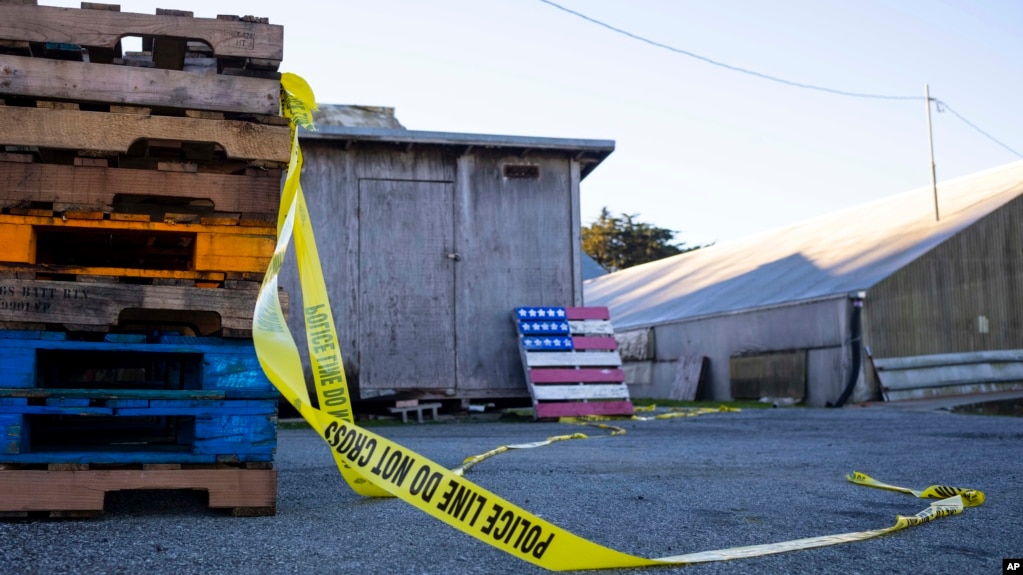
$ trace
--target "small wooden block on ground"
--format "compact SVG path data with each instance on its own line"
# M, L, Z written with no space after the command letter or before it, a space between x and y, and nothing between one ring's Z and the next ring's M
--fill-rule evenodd
M436 420L438 417L438 410L441 406L440 402L424 403L418 403L411 405L398 405L394 407L389 407L388 410L391 414L400 413L402 418L403 423L407 423L409 412L415 412L418 422L423 422L423 411L428 409L431 413L432 419Z

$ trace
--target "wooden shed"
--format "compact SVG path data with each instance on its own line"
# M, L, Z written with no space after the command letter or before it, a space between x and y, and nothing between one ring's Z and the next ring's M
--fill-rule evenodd
M930 186L757 235L726 242L586 281L586 305L607 305L620 339L631 396L672 398L678 389L692 389L693 366L702 366L702 399L793 399L819 406L845 401L874 398L891 400L980 393L1023 391L1023 177L1023 161L938 184L937 206Z
M417 131L388 127L318 126L317 131L300 133L305 162L302 180L317 236L317 242L353 394L359 400L417 399L477 400L528 399L511 313L515 306L582 304L580 182L614 150L614 141L524 137ZM283 272L281 284L290 292L295 311L303 308L296 272ZM303 332L301 313L292 313L289 321L297 339Z

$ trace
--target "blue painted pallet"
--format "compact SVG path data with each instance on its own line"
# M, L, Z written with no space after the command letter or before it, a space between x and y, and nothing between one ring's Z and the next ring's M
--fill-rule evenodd
M40 398L0 397L0 463L190 463L273 462L276 446L277 400L150 399L146 397L131 399L132 391L122 391L118 399L87 399L82 390L74 390L79 397L65 399L50 397L40 403ZM19 390L6 389L7 394Z
M250 396L254 393L265 392L262 397L277 397L275 389L262 372L251 340L164 335L152 338L136 334L105 334L103 341L80 341L71 339L63 332L0 330L0 387L42 387L38 384L47 369L52 369L66 357L83 358L90 355L95 359L99 353L113 366L130 364L134 360L144 358L175 360L182 365L181 385L193 389L221 389L241 392Z
M275 400L111 400L100 406L58 405L51 401L44 405L30 405L27 398L5 398L0 406L0 463L180 463L273 462L276 444L277 405Z
M216 338L107 334L102 341L77 341L60 332L0 331L0 463L83 463L90 464L272 462L276 446L277 392L262 373L251 341Z

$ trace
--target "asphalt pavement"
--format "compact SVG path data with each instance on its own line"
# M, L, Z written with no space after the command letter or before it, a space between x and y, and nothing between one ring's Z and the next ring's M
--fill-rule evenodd
M374 431L448 467L501 445L523 443L581 431L591 437L541 448L510 451L483 462L466 473L469 480L582 537L629 554L656 557L888 527L898 515L911 515L927 507L930 501L847 483L845 475L858 470L888 483L920 490L934 483L984 490L987 502L960 514L866 541L727 562L639 569L613 569L605 573L683 573L691 575L747 573L885 574L998 574L1004 558L1023 556L1023 418L958 414L946 410L851 406L841 409L787 408L748 410L665 420L615 422L627 432L619 437L569 424L526 422L446 422L373 427ZM310 429L281 429L276 464L279 474L277 515L271 517L235 518L207 509L201 493L129 492L108 495L105 515L92 519L21 519L0 521L0 570L5 574L114 573L170 574L532 574L549 572L504 553L443 524L399 500L369 500L353 493L340 477L326 444Z

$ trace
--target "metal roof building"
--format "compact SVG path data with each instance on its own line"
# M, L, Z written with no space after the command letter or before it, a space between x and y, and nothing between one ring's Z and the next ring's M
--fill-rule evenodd
M693 251L590 280L584 286L586 305L608 305L616 331L631 342L630 380L634 396L670 397L685 376L681 367L687 357L706 358L701 397L712 399L782 395L820 406L836 400L855 377L857 399L883 392L870 368L872 360L1023 348L1023 202L1023 162L1018 162L938 185L937 214L932 190L929 186L779 229ZM865 359L858 358L861 338Z

